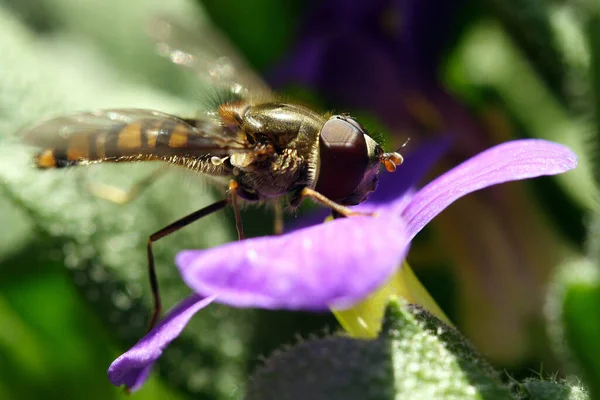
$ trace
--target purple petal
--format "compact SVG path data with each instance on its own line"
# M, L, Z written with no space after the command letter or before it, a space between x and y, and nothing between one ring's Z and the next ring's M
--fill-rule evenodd
M177 255L176 261L185 282L198 293L205 296L216 295L220 302L238 307L255 307L271 309L297 309L317 311L326 310L330 307L346 308L363 298L386 281L404 257L409 244L407 239L403 220L397 215L382 215L378 217L361 216L341 219L278 236L254 238L206 250L191 250L182 252Z
M193 315L213 301L215 297L208 297L204 298L197 295L192 295L183 301L170 311L161 322L128 351L116 359L110 366L108 370L108 375L110 382L117 386L125 385L131 392L139 389L146 380L154 363L162 354L165 347L181 333Z
M547 175L553 175L565 172L576 167L577 163L577 156L566 146L543 140L530 139L512 141L491 148L475 156L437 178L419 191L412 199L402 214L408 226L410 240L430 221L453 202L464 195L495 184ZM393 204L388 207L396 208Z

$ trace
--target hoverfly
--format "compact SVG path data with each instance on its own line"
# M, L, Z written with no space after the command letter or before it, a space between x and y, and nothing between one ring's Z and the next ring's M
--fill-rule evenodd
M182 218L150 235L147 243L148 269L153 298L153 311L150 321L150 329L156 324L161 312L161 304L152 246L155 241L229 205L233 207L239 239L244 238L239 206L240 199L251 202L283 200L293 210L307 197L331 209L335 216L349 216L356 214L346 206L360 204L376 188L378 171L381 164L391 173L404 160L398 152L385 152L358 122L349 116L321 114L301 105L278 101L255 74L233 55L223 56L230 46L211 31L190 32L181 26L162 20L152 26L159 53L168 57L175 63L192 69L215 86L226 87L229 93L235 94L235 99L222 102L215 111L201 118L182 118L153 110L133 109L109 109L60 117L43 122L24 132L26 141L42 148L34 157L35 165L42 170L109 162L130 162L155 161L180 166L202 174L221 179L228 188L226 198ZM197 39L206 43L188 44ZM209 44L214 47L214 55L210 51Z

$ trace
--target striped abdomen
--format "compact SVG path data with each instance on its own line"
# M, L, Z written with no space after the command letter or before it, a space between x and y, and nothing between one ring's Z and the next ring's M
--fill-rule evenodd
M164 120L151 118L141 119L131 123L116 124L112 126L76 131L66 138L61 139L58 146L42 150L35 157L36 166L41 169L56 168L106 161L112 162L146 160L156 160L172 156L202 156L210 153L219 154L223 152L225 146L212 134L205 134L181 120L172 119Z

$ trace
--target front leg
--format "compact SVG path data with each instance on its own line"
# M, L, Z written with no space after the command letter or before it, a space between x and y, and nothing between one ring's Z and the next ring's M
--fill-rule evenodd
M245 237L243 232L243 228L239 206L239 198L241 189L239 185L235 180L231 180L228 185L229 193L229 197L231 200L232 208L233 206L236 228L238 235L238 240L243 240Z
M334 213L345 217L365 215L373 215L369 213L364 213L352 211L351 209L334 201L330 199L318 192L312 189L305 187L300 190L294 194L290 202L290 206L294 208L298 207L304 198L309 197L321 204L331 209Z

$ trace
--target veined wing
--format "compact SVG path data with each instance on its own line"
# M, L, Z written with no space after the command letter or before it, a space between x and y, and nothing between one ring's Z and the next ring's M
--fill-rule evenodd
M185 164L182 160L191 159L242 152L252 153L254 148L236 132L228 128L209 121L193 120L184 120L171 115L152 110L134 109L109 109L60 117L44 122L25 131L23 135L25 142L44 148L36 155L36 165L40 168L55 168L106 161L117 162L131 161L158 160L179 164Z
M150 26L149 32L156 44L156 49L159 54L168 58L174 63L190 69L202 80L218 88L226 89L241 97L252 101L252 97L261 101L272 100L273 95L269 87L238 53L232 44L207 21L193 27L186 26L166 17L162 17L155 20Z

